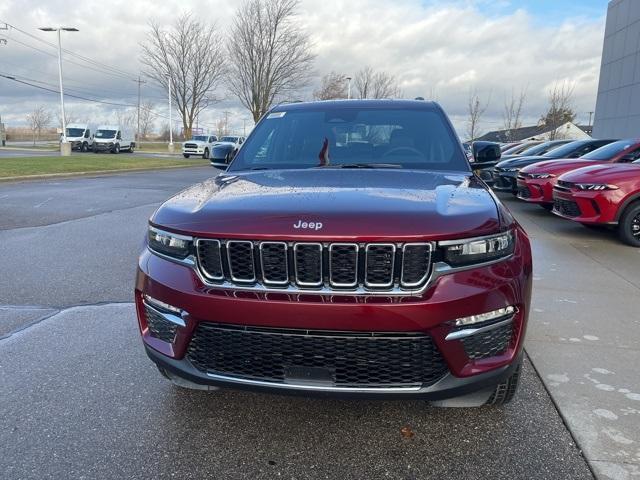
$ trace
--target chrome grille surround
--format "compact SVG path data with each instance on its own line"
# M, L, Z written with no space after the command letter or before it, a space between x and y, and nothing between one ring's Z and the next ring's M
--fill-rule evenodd
M192 265L206 285L219 288L267 292L335 294L382 294L407 295L426 287L434 271L433 253L436 245L430 242L387 243L337 242L301 242L210 239L195 239L195 250Z
M365 249L365 286L371 288L387 288L392 286L394 282L394 276L396 249L396 245L389 243L369 243ZM378 278L384 279L388 277L388 281L372 281L371 279L374 275ZM384 253L372 253L371 250L378 250ZM375 262L380 262L380 265L370 265ZM381 258L375 258L378 254Z

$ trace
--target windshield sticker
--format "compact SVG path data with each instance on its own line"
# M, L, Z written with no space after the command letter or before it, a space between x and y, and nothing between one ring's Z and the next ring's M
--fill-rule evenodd
M268 115L267 119L277 118L281 118L285 116L286 112L273 112Z

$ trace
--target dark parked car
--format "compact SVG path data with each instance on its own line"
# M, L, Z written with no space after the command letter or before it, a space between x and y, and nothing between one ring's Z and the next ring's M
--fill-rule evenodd
M528 156L521 156L499 162L492 171L493 183L493 188L498 191L503 191L517 194L517 180L518 172L524 167L547 160L558 159L571 159L578 158L590 152L615 141L616 140L595 140L591 139L574 141L552 150L544 155Z
M511 155L518 155L527 150L542 143L542 141L527 141L518 145L502 150L502 156Z
M439 105L423 101L355 100L283 104L266 113L237 153L226 172L187 189L163 204L150 218L146 244L139 259L135 291L138 319L146 352L163 375L182 386L213 390L228 387L287 393L443 401L454 397L456 403L501 405L513 399L518 382L532 286L532 261L529 240L519 223L473 173L451 123ZM474 156L489 161L496 151L477 151Z
M538 144L534 146L530 147L523 151L517 154L503 154L501 160L507 160L513 158L527 156L537 156L544 155L549 152L561 146L571 142L573 140L557 140L553 141L550 141Z
M629 164L596 165L582 168L561 175L554 189L554 207L553 212L560 216L582 223L588 226L615 226L622 241L634 247L640 247L640 160Z
M231 143L221 143L213 145L210 157L210 162L212 166L219 168L227 168L232 159L234 155L238 148L235 144Z

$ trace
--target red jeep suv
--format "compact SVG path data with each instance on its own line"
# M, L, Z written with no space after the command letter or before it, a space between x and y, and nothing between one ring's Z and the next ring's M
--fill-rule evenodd
M180 386L213 390L221 386L274 392L388 398L419 398L447 405L503 404L513 397L518 383L531 291L532 258L527 234L484 183L472 174L467 158L448 119L438 104L422 101L350 100L280 105L267 112L238 151L226 172L185 190L165 202L150 218L146 245L139 259L135 291L138 319L146 352L162 374ZM488 157L487 152L476 152L476 157Z

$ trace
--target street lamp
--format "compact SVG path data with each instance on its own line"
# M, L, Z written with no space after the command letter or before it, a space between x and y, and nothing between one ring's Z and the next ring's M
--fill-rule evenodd
M168 86L169 108L169 144L168 146L169 152L173 153L174 149L172 130L172 78L169 72L168 79Z
M74 32L78 32L79 30L73 27L41 27L40 30L47 32L57 32L58 40L58 56L59 78L59 83L61 106L62 137L61 148L62 155L67 155L65 148L67 142L66 139L66 122L64 104L63 78L62 71L62 58L61 35L61 31ZM69 150L68 154L70 154Z

